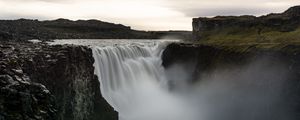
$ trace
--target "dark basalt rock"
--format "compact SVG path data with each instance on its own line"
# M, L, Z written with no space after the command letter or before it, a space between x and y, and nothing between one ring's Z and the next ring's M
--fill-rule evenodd
M229 68L242 65L248 62L251 59L246 59L250 56L252 56L252 54L247 52L238 52L215 47L214 46L210 46L198 44L180 43L173 43L169 45L168 45L164 51L162 57L162 61L163 61L162 65L166 68L168 68L175 64L180 64L186 67L192 74L191 81L195 81L197 77L198 79L204 71L207 72L215 69L216 68Z
M6 32L1 32L0 30L0 41L4 41L13 39L13 36L10 34Z
M87 47L64 45L50 46L43 43L34 44L32 43L17 43L7 42L1 44L0 48L1 50L0 54L1 58L0 63L0 86L1 89L0 94L0 120L20 119L57 120L115 120L118 118L118 114L113 109L105 100L101 95L98 79L94 74L92 51Z
M0 65L0 119L3 120L56 120L57 118L56 104L55 103L54 97L47 88L43 85L38 83L32 82L28 76L24 74L19 63L17 62L19 58L17 56L13 56L11 52L12 52L14 47L10 46L3 46L2 44L1 48Z
M93 64L94 62L91 49L86 47L74 46L53 46L42 48L43 52L38 54L32 58L34 61L27 61L24 67L25 68L25 72L29 74L33 81L46 85L49 89L56 96L56 100L58 105L58 112L61 119L68 120L79 120L84 119L89 120L106 118L107 119L117 119L117 115L108 104L102 97L100 91L99 83L97 78L94 74L94 69Z
M193 76L190 80L193 85L196 82L201 82L201 77L205 76L205 74L219 70L229 71L233 69L237 69L247 65L254 61L261 61L265 59L268 59L266 63L271 67L283 65L280 70L284 71L288 73L288 77L284 79L284 81L282 84L282 93L278 93L283 100L282 104L288 108L289 114L291 114L289 119L296 120L300 118L299 114L300 110L300 96L299 91L300 79L300 53L299 46L295 46L291 45L284 47L279 50L271 50L273 49L264 50L249 46L243 51L241 51L236 48L232 48L224 46L223 47L217 46L212 46L197 44L174 43L167 46L162 56L163 63L162 64L167 70L174 65L180 65L185 67L188 72ZM261 73L261 77L263 77L264 73Z

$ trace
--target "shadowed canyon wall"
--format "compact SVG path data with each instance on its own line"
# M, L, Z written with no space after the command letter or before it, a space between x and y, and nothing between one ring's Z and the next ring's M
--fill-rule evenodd
M30 99L22 96L16 97L16 102L21 102L18 104L12 102L10 96L1 99L5 101L0 103L0 105L4 105L2 110L9 113L2 115L4 119L30 119L30 117L38 117L35 119L47 119L70 120L116 120L118 115L102 97L100 91L99 83L97 78L94 74L94 69L93 65L94 61L91 49L86 47L74 46L50 46L41 44L23 43L5 43L1 48L1 55L3 58L1 62L6 69L5 70L0 77L12 82L7 85L11 84L15 85L14 81L18 80L20 77L14 77L14 73L6 72L5 71L19 71L20 76L26 76L25 83L18 85L30 90L28 95L35 95L36 94L42 97L32 98L42 106L42 108L32 103L32 105L28 107L21 107L28 103L31 104ZM16 107L24 110L22 111L10 111L4 109L13 109L10 104L17 105L21 104L21 106ZM42 112L33 113L23 112L33 110L31 109ZM27 90L15 88L22 93ZM7 89L4 85L0 88ZM15 66L15 68L7 67L8 66ZM12 78L6 75L12 75Z
M231 110L240 109L246 113L252 110L254 115L245 118L261 117L260 119L272 118L280 116L290 116L289 120L295 120L299 119L300 98L299 91L299 84L300 54L297 46L286 46L277 50L271 49L270 50L258 49L252 46L223 47L194 44L173 43L167 46L163 53L162 60L170 81L168 82L170 91L185 88L191 89L199 87L194 87L202 84L200 91L210 91L204 95L210 96L200 96L201 100L205 98L213 99L216 103L210 103L207 105L213 105L204 110L213 110L209 113L218 113L225 109L218 104L229 105ZM65 45L49 46L41 43L37 44L27 43L3 43L1 46L1 94L0 102L1 112L0 117L4 119L20 119L74 120L78 119L91 120L114 120L118 119L118 115L101 95L98 81L94 73L92 50L88 47ZM271 110L268 112L255 113L258 108L252 108L258 103ZM231 111L231 113L224 113L224 115L229 115L238 111ZM251 98L255 98L260 101L253 102ZM222 88L221 91L216 91L215 88ZM211 115L222 118L222 115ZM216 108L221 111L216 111L211 107ZM242 103L254 103L250 105L244 104ZM172 74L178 78L170 77ZM274 96L279 97L278 99L273 99ZM236 101L236 103L228 103L231 101ZM209 81L216 82L212 85ZM237 117L233 115L227 118ZM214 94L209 92L214 90ZM235 92L240 90L240 94ZM268 96L263 98L261 95ZM185 81L179 81L180 78ZM257 81L261 79L266 81ZM181 87L185 85L190 87ZM241 119L246 116L240 116ZM197 97L196 101L200 101Z
M299 113L300 104L299 103L300 99L299 88L300 83L299 79L300 59L299 49L297 50L292 46L287 46L278 50L264 50L249 46L226 47L208 46L197 44L185 44L176 43L168 45L162 56L164 66L167 72L170 71L170 80L171 90L194 89L199 89L199 91L192 95L197 97L195 104L195 106L200 105L205 109L201 112L206 112L208 111L206 119L211 120L221 119L228 120L236 119L243 120L249 120L253 118L258 120L271 119L280 119L296 120L300 118ZM183 84L187 84L188 87L182 86Z

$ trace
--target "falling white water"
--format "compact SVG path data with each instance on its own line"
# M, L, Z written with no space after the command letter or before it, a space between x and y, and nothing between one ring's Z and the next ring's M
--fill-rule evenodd
M232 66L227 68L221 67L215 69L211 71L202 71L197 79L198 82L191 84L189 82L195 68L194 62L184 61L178 61L165 69L161 65L161 55L166 45L162 41L148 40L57 40L52 44L71 44L92 46L93 50L93 56L95 60L95 72L98 77L101 84L101 92L104 97L115 110L119 112L119 119L122 120L299 120L299 112L291 109L294 104L290 102L284 94L285 85L289 77L289 67L279 61L275 61L269 58L258 58L244 65Z
M135 44L114 44L107 46L93 47L93 54L95 61L95 72L99 79L101 86L101 92L103 96L114 109L119 112L119 120L255 120L294 120L287 108L288 108L280 95L283 83L287 77L285 66L278 63L273 63L266 59L259 59L251 62L246 65L230 69L217 69L208 73L204 72L196 84L187 84L186 82L193 72L193 68L188 61L174 64L165 70L162 66L161 55L166 44L159 42L138 42ZM168 85L172 85L171 92Z
M182 120L188 117L181 115L184 113L184 109L178 109L183 107L182 101L167 91L166 84L165 71L161 64L162 62L160 57L164 46L164 44L158 42L155 44L133 45L120 45L101 47L93 47L93 53L95 61L95 72L99 78L101 86L101 92L104 97L115 110L119 112L120 120Z

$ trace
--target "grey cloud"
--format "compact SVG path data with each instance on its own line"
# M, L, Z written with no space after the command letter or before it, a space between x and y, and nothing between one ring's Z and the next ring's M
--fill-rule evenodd
M155 29L159 27L165 29L171 26L178 29L191 29L191 27L184 27L186 26L190 26L190 21L192 17L207 17L221 15L240 15L244 14L253 15L260 15L272 12L282 12L288 8L295 5L300 4L300 0L284 0L286 1L278 0L0 0L0 19L32 18L35 19L53 19L53 17L62 17L70 19L89 18L105 19L111 21L123 23L130 25L134 27L144 29L146 25L148 29L154 26L149 24L150 23L156 24ZM161 8L166 11L166 17L156 17L150 22L146 22L140 19L135 19L128 16L138 16L143 13L136 14L136 13L129 10L126 13L126 9L130 9L130 4L138 5L140 4L150 7L145 11L152 11L151 8ZM126 18L117 18L121 16L114 14L108 14L114 11L116 11L124 9L124 14ZM115 7L115 3L129 3L121 7ZM111 3L111 6L103 7L103 3ZM165 23L166 19L172 20L174 23ZM146 14L142 16L152 17L150 15ZM175 23L174 18L179 18ZM138 9L144 9L142 6ZM58 8L61 11L57 11ZM151 20L148 17L147 20ZM94 8L89 9L90 7Z
M70 2L73 0L11 0L8 2L16 2L20 3L29 2L41 2L56 3L61 3ZM7 1L5 0L0 0L1 1Z
M31 15L27 14L23 15L25 14L21 15L23 14L10 13L6 13L0 12L1 16L0 15L0 19L8 20L21 19L19 18L32 19L45 20L52 19L46 16Z
M171 9L178 11L184 14L188 17L210 16L225 15L260 15L270 13L274 13L282 12L288 8L295 5L300 4L300 1L286 0L288 1L276 0L225 0L211 0L207 1L203 0L165 0L168 4L164 4Z
M270 12L274 12L272 10L260 8L251 9L239 8L217 8L213 9L205 8L191 8L193 9L188 9L182 10L185 15L191 17L208 16L214 16L223 15L227 16L234 15L258 15L265 14Z
M25 2L32 1L43 1L52 2L65 1L70 1L68 0L10 0L13 1L18 1L22 2L20 1L24 2L27 1ZM4 1L5 0L0 0L0 1Z

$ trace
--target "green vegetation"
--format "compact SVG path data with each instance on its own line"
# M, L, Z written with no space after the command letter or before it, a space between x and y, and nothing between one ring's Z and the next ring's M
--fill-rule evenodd
M268 28L266 28L259 30L258 27L254 28L250 28L241 30L240 28L236 28L232 27L233 28L224 28L220 30L209 31L203 32L203 38L198 42L201 44L211 45L216 46L242 51L246 51L255 49L276 50L280 50L289 47L288 51L294 51L293 47L291 46L299 46L294 48L299 48L300 44L300 27L293 31L283 32L282 32Z
M200 44L203 44L221 47L232 50L239 51L247 51L264 50L269 51L267 50L294 51L300 51L300 6L294 6L282 13L274 13L258 17L252 16L219 16L211 18L207 18L203 17L193 19L193 32L194 36ZM294 54L296 52L290 52Z
M210 31L202 34L204 35L203 39L200 39L201 43L209 43L228 44L256 44L260 43L267 44L265 43L272 44L277 44L292 43L299 44L300 42L300 28L299 28L294 31L284 32L268 30L268 29L258 32L258 29L252 28L245 30L239 30L235 28L231 28L229 29L224 29L220 32L216 31Z

